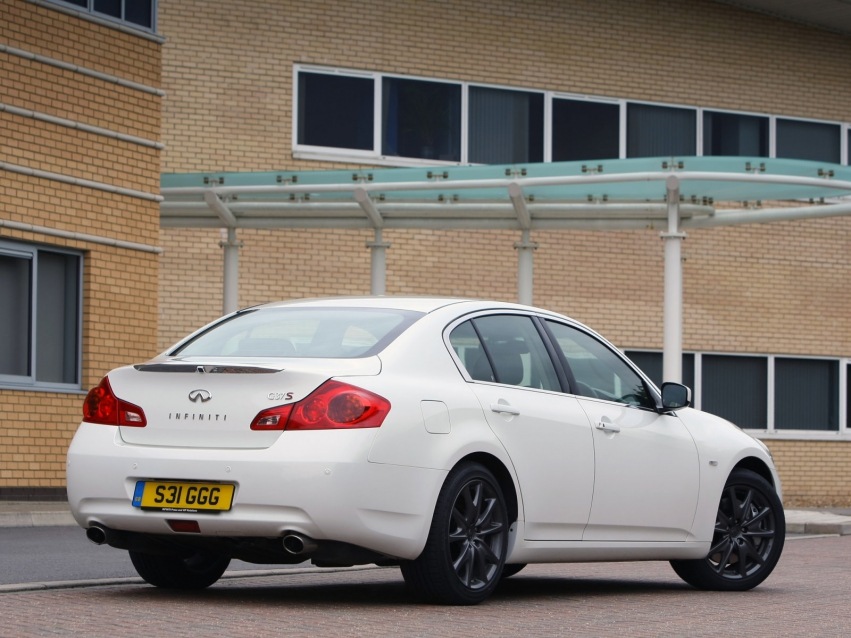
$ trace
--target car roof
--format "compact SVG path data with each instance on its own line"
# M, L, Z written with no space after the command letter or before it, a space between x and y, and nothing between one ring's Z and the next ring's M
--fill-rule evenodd
M343 296L301 299L268 303L256 307L263 308L292 307L314 307L319 308L328 307L378 308L417 311L427 313L446 306L475 300L460 298L424 296Z

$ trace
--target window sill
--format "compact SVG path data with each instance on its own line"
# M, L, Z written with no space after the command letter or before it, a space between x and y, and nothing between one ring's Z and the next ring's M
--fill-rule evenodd
M791 430L777 430L770 432L763 430L752 430L743 430L752 436L763 441L780 440L824 441L851 441L851 430L827 431Z
M293 159L355 164L372 166L403 167L465 166L459 162L450 162L438 160L429 160L391 156L368 156L356 154L347 154L343 152L327 152L315 151L293 150Z
M44 386L22 385L18 385L7 383L0 383L0 392L5 391L41 392L46 393L79 395L83 396L87 395L87 391L80 388L76 388L56 386Z

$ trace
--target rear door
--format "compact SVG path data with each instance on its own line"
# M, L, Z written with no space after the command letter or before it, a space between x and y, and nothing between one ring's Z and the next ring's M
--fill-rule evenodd
M501 314L476 317L457 326L450 332L450 342L484 411L489 424L509 454L519 481L523 502L526 540L580 540L590 512L594 477L594 458L592 432L587 418L576 398L562 393L562 382L536 323L530 316L519 314Z
M658 413L648 386L620 355L588 333L556 321L544 321L559 349L570 381L582 396L578 399L593 427L595 458L595 477L592 509L583 540L602 541L685 541L693 523L699 490L699 467L696 445L678 416Z

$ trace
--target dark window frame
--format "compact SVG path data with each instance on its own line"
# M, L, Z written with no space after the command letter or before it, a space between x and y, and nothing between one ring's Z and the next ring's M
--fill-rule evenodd
M81 12L97 18L149 33L156 34L157 30L158 4L160 0L150 0L151 10L151 25L147 26L134 22L130 21L125 18L127 0L119 0L121 3L121 18L96 10L95 5L96 0L84 0L80 3L73 2L72 0L46 0L49 2L56 5Z

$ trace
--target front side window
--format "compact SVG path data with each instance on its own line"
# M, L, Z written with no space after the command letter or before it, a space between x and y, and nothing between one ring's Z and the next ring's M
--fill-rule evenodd
M507 164L543 161L544 117L544 94L472 86L469 90L469 162L483 164Z
M576 381L578 393L585 396L651 409L655 409L655 403L642 379L616 354L601 342L581 331L563 324L548 320L547 324L555 339Z
M233 316L215 325L170 353L174 356L334 358L358 358L372 356L378 353L424 314L419 312L390 309L334 308L270 308L246 311Z
M696 110L644 104L630 103L627 107L627 157L634 158L647 157L696 156Z
M372 151L374 143L374 79L367 78L306 72L298 72L298 125L297 144L306 145Z
M0 383L27 386L80 386L80 327L82 259L80 255L25 245L0 242Z
M393 78L383 78L383 97L383 133L382 154L392 156L458 162L461 157L461 85L428 81Z

